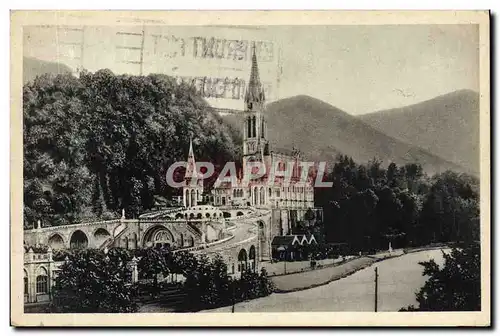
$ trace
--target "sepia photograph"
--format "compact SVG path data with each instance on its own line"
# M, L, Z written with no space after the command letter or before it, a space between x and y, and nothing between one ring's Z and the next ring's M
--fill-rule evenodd
M485 11L441 12L232 12L46 12L15 11L11 13L11 200L11 324L16 325L166 325L388 325L449 325L490 326L490 202L489 13Z

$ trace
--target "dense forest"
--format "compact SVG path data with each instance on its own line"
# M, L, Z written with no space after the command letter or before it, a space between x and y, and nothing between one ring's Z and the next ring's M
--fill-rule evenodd
M240 147L234 143L240 141L235 130L222 123L221 119L191 87L177 83L170 77L163 75L135 76L115 75L110 70L102 70L95 73L82 72L78 78L70 75L43 75L24 85L23 92L24 141L24 227L32 227L37 220L41 220L43 226L60 225L96 218L114 218L122 208L126 209L128 217L133 217L154 205L155 195L170 196L174 191L165 184L165 172L174 161L186 160L189 140L193 139L197 160L209 160L217 165L236 158Z
M319 223L327 242L348 242L351 247L360 251L371 249L387 249L390 240L392 247L422 246L426 244L452 241L471 242L479 240L479 181L474 177L449 171L432 176L426 175L419 164L408 164L401 166L391 163L385 168L379 160L375 159L366 164L358 164L346 156L339 156L325 180L333 181L333 188L316 188L315 203L324 208L324 223Z

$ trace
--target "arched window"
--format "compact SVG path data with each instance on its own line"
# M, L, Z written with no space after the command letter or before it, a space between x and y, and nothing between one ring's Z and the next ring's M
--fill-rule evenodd
M166 242L171 241L171 236L169 232L165 231L160 231L156 234L155 241L158 241L163 242L168 241Z
M46 294L48 291L48 277L45 275L38 275L36 281L36 286L37 294Z
M197 203L196 202L195 190L194 189L190 191L191 198L190 203L190 207L196 206Z
M245 249L241 249L238 255L238 272L241 272L247 269L247 253Z
M249 253L250 266L253 272L256 268L256 250L254 245L253 244L250 248Z
M198 213L196 217L198 218L196 219L202 219L202 214L200 213Z
M250 137L248 138L252 137L251 132L251 119L249 116L247 119L247 137Z
M273 197L272 196L272 190L270 187L268 191L269 198Z
M183 247L184 245L184 237L182 233L180 235L180 246Z
M36 293L39 294L47 294L48 292L48 276L47 272L45 268L40 268L36 280Z
M28 291L29 293L28 284L28 276L26 270L24 270L24 295L28 295L29 294Z
M256 118L254 115L252 118L252 137L256 137L257 136L256 127Z

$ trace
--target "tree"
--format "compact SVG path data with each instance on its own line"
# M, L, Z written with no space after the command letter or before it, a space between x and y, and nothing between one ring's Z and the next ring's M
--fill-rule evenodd
M464 240L466 237L460 237L462 233L477 231L474 226L479 216L479 203L478 190L476 190L477 181L470 177L464 174L459 174L449 171L434 177L432 185L423 205L419 220L425 233L427 234L426 240L443 242L450 241ZM460 232L460 228L464 228L465 231ZM470 239L470 235L466 239Z
M98 250L82 250L65 256L67 261L62 264L53 290L54 294L52 308L53 312L68 313L122 313L133 312L137 309L132 297L130 282L131 273L127 266L130 256L119 251L110 251L109 256Z
M433 260L419 263L425 268L423 274L430 277L416 295L419 307L410 306L401 310L406 311L476 311L481 310L481 285L480 248L480 244L474 243L464 247L453 248L451 253L443 253L444 261L444 266L440 268L438 264Z
M140 277L148 279L153 279L153 286L156 290L158 286L158 275L162 274L165 278L169 275L170 271L167 264L165 257L161 250L153 248L145 248L147 249L138 250L138 257L139 261L137 266Z

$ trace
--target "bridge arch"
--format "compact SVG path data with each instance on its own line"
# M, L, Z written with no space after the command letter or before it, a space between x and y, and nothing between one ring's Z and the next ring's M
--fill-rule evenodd
M111 235L106 229L102 228L97 228L94 232L93 234L94 238L100 239L110 237L108 236L112 236Z
M61 234L57 233L55 233L51 235L48 240L48 245L53 249L63 249L65 246L64 240Z
M80 230L76 230L71 234L70 243L70 248L73 249L84 249L88 247L89 243L88 237L87 236L84 232Z
M100 227L96 229L95 229L93 233L94 243L93 242L94 247L99 248L105 241L111 237L111 235L107 229ZM117 229L117 227L115 230L116 233Z

